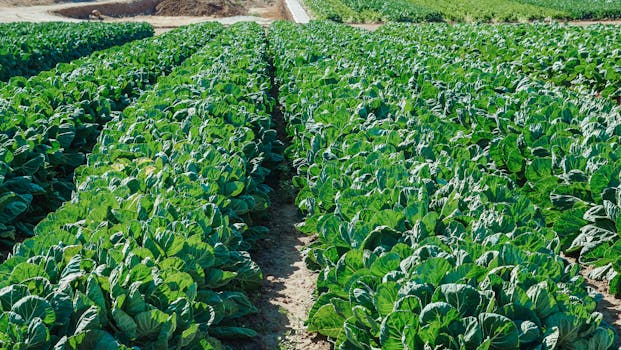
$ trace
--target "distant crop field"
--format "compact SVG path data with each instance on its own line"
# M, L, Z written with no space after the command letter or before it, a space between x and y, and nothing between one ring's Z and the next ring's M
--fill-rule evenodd
M571 0L554 1L550 0L483 0L479 1L467 0L397 0L375 1L345 0L306 0L305 2L309 8L318 18L350 23L381 22L393 21L402 22L441 21L474 22L511 22L550 19L614 19L621 18L621 0L597 0L593 1Z
M561 11L563 16L568 16L565 18L578 19L606 19L604 18L616 19L621 18L621 1L617 0L593 0L589 1L573 0L514 0L514 1L526 4L530 4L542 7Z

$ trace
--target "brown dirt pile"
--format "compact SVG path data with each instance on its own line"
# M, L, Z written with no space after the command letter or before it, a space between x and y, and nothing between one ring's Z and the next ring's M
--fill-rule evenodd
M74 3L94 1L92 0L0 0L0 6L16 7L25 6L33 6L50 5L62 3L68 3L72 2Z
M155 15L164 16L214 16L223 17L230 16L243 15L247 12L244 6L239 0L163 0L155 7Z

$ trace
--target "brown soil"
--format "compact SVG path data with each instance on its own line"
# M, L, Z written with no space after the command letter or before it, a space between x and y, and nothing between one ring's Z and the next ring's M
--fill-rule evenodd
M157 33L184 25L207 21L216 21L226 25L244 21L253 21L266 26L275 20L286 19L283 0L140 0L84 0L80 1L50 0L0 0L0 23L23 21L35 22L58 21L67 21L76 22L89 19L89 15L95 10L99 12L104 22L147 22L153 25ZM181 11L190 11L192 1L202 4L192 11L193 15L182 15ZM156 7L160 3L167 6L159 15L155 15ZM218 1L223 4L227 1L233 6L218 8ZM168 11L173 11L173 7L180 11L169 16L162 15ZM201 13L211 13L211 15L196 16ZM237 15L231 16L236 13L243 13L243 16Z
M246 319L245 325L258 331L259 337L253 341L235 344L234 349L247 350L270 350L274 349L291 350L329 350L333 347L325 338L309 333L304 325L314 301L313 295L316 285L318 274L308 269L304 261L304 249L317 238L307 236L297 230L295 225L304 219L294 204L295 191L291 181L290 169L283 163L267 180L267 184L276 191L272 192L270 209L261 224L269 228L270 232L267 237L258 240L250 253L253 259L261 268L264 274L264 282L260 291L252 298L260 313ZM277 106L273 114L274 125L280 140L284 141L285 147L289 145L285 129L285 123L281 107ZM278 101L278 88L272 78L272 96Z
M602 297L597 306L597 311L603 314L604 320L613 327L618 336L614 345L615 348L621 349L621 300L616 298L608 293L608 283L605 281L599 281L588 278L588 274L594 269L590 266L581 264L581 275L585 278L587 286L597 293L599 293ZM561 255L571 263L578 263L576 259L569 256Z
M158 4L160 0L137 0L133 1L101 3L64 8L53 12L59 15L66 17L78 19L89 19L89 15L94 11L99 11L104 17L122 17L129 14L134 15L152 14L156 5Z
M294 349L301 350L331 350L331 345L328 341L308 332L304 323L313 304L313 293L318 275L307 268L304 261L303 248L313 241L314 237L308 237L296 230L294 225L302 220L296 208L291 202L284 199L282 193L277 193L273 200L273 204L267 224L271 232L268 238L260 240L251 254L253 258L262 269L265 277L261 290L253 298L254 303L260 311L246 320L245 325L257 331L260 336L252 342L235 344L234 348L244 350Z
M88 19L93 10L97 10L106 18L129 18L138 16L151 15L163 17L209 17L220 18L244 15L251 15L275 20L282 18L282 1L276 0L134 0L92 4L63 8L53 12L66 17L81 19Z
M175 15L190 16L218 16L220 17L241 15L246 13L246 9L241 2L234 0L162 0L155 8L155 15L171 16Z
M88 2L94 0L0 0L0 6L14 7L17 6L34 6L49 5L74 2L74 3L81 2Z
M143 21L152 24L157 33L180 26L206 21L217 21L226 25L242 21L253 21L265 25L275 20L283 19L283 0L118 0L117 1L97 2L92 4L76 6L63 6L49 11L59 19L88 19L90 14L95 10L102 14L103 21L114 22ZM31 8L19 8L22 13L31 9L35 18L38 7ZM3 19L0 10L0 23Z
M286 14L284 0L255 0L253 5L247 6L248 10L246 15L252 16L256 16L267 19L276 20L282 20L287 19Z

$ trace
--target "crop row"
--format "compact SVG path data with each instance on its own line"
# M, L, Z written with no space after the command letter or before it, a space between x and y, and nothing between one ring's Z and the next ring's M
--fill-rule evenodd
M407 0L396 0L386 1L376 0L372 1L356 0L343 0L344 4L361 14L361 17L374 22L381 21L413 22L424 21L438 21L442 18L439 12L435 12L428 8L423 6L418 6Z
M0 167L0 234L2 244L10 246L18 236L31 236L34 227L43 217L69 199L73 190L73 170L84 162L86 153L90 152L103 125L155 83L158 77L168 73L207 42L222 27L215 25L189 27L158 36L97 52L86 58L59 65L54 69L30 78L15 78L0 88Z
M441 13L445 19L450 21L467 22L473 21L480 22L498 21L507 22L513 22L523 20L529 20L544 19L550 17L563 17L563 14L559 11L549 9L542 7L521 3L510 0L438 0L411 0L414 4L426 6Z
M15 247L13 256L0 266L0 321L0 347L39 349L130 349L219 349L223 347L217 339L252 337L255 331L236 326L235 320L255 310L243 291L261 285L262 273L246 252L247 244L244 238L264 229L251 226L251 215L268 207L268 188L262 181L270 171L262 166L283 158L273 153L278 147L270 116L274 103L269 95L270 81L264 31L258 24L242 24L223 30L202 49L155 86L105 127L87 164L77 170L77 191L73 199L43 221L36 227L37 236ZM214 32L214 26L198 26L203 30ZM186 30L184 40L190 37L191 30Z
M462 25L450 26L446 25L415 27L395 24L381 29L384 34L423 43L427 46L448 47L465 61L483 60L495 66L508 65L518 73L524 73L539 79L550 81L561 86L571 87L592 95L598 94L613 99L621 99L621 50L617 44L621 39L621 29L615 25L595 25L586 27L553 25Z
M153 35L153 28L147 23L118 23L114 24L94 23L72 23L52 22L50 23L21 23L3 24L0 28L0 81L5 81L14 76L31 76L54 67L57 63L70 61L74 59L88 55L95 51L107 48L134 40L146 38Z
M494 21L513 22L527 20L541 20L549 18L562 19L588 19L619 18L621 14L621 0L608 1L602 0L591 1L571 0L564 0L560 2L552 0L452 0L399 0L377 1L343 0L307 0L306 3L319 19L328 19L340 22L369 22L388 21L407 22L430 21L487 22Z
M305 5L313 14L316 19L325 20L329 20L337 22L355 23L370 22L370 21L359 13L353 10L344 4L342 0L304 0Z
M459 116L459 123L477 136L460 139L467 146L483 142L487 144L496 168L511 176L527 196L541 208L549 227L553 228L559 236L563 253L579 257L580 263L588 263L598 268L589 275L595 279L608 281L611 293L621 298L621 239L621 219L619 219L621 166L618 144L621 140L621 109L608 100L593 98L526 77L510 67L485 63L454 51L418 43L420 37L417 33L411 41L413 28L387 29L392 38L404 37L399 45L406 47L418 46L415 51L434 56L435 64L443 68L440 74L427 70L430 93L442 93L444 99L435 107L450 115ZM571 28L566 28L570 33L576 30Z
M343 0L343 4L350 8L356 13L358 17L355 21L364 22L374 22L387 21L408 22L431 21L440 21L442 18L441 14L432 10L427 7L415 5L410 0L393 0L387 1L375 0L371 1L357 0Z
M513 0L522 3L529 4L562 11L567 18L576 19L592 19L615 18L621 18L621 0L592 0L588 1L578 0Z
M319 270L318 298L309 316L309 328L332 338L339 349L418 349L427 348L470 349L609 349L616 335L603 323L579 273L580 267L560 257L561 239L550 224L546 206L537 206L536 194L521 191L520 177L505 168L532 166L514 153L517 140L505 133L521 125L526 135L548 129L527 117L555 113L556 119L587 112L568 107L557 112L557 105L543 111L542 103L564 102L560 91L540 91L540 85L479 63L465 65L446 53L421 45L325 23L313 23L306 28L280 22L271 27L270 38L280 95L293 145L286 151L298 174L292 181L301 189L295 203L308 215L300 230L319 234L319 241L311 247L307 263ZM510 82L517 86L510 99L501 97L510 92ZM532 110L519 108L533 103Z

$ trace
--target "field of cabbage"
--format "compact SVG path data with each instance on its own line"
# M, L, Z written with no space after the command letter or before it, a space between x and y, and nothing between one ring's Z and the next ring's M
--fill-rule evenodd
M385 27L375 34L321 22L304 27L281 23L271 30L280 95L293 144L287 151L297 173L294 182L300 190L296 203L308 215L300 230L319 234L319 241L311 247L308 262L320 270L317 301L310 314L309 329L330 336L339 348L421 349L425 347L448 349L608 349L615 335L602 321L577 266L564 259L560 253L581 254L581 260L605 266L611 293L619 295L619 245L617 225L619 214L619 169L616 164L621 118L619 107L603 99L594 99L481 60L464 59L449 45L442 45L443 38L431 46L422 38L427 27Z
M10 253L0 267L0 349L235 349L261 335L262 328L247 321L259 310L252 296L263 291L267 277L252 255L258 239L277 236L265 216L281 188L274 179L290 173L301 233L317 236L305 254L305 263L319 275L306 325L309 331L327 337L336 349L433 349L608 350L617 347L619 315L603 315L598 308L601 296L588 287L592 280L602 281L609 296L621 298L621 118L619 95L618 26L585 27L506 25L386 25L374 33L330 22L313 22L304 26L278 21L267 28L245 22L227 27L214 23L193 25L100 51L29 78L16 77L0 87L0 234Z
M525 74L537 79L547 81L592 95L598 95L621 102L621 33L619 26L601 25L594 25L587 27L537 24L495 25L430 25L414 27L407 25L392 24L381 31L388 35L422 43L428 46L451 50L454 55L465 61L480 60L496 66L506 67L518 74Z
M70 198L74 187L73 171L85 161L85 155L90 152L103 125L155 83L158 77L169 72L186 58L195 52L201 44L211 36L211 32L201 28L190 28L154 38L134 41L127 44L96 52L90 56L63 64L30 78L16 77L0 87L0 131L0 158L5 166L0 169L0 246L10 247L16 238L32 236L35 224ZM140 51L139 57L133 54Z
M269 171L262 166L281 159L281 155L271 153L280 146L271 127L270 111L274 104L269 95L270 80L263 29L257 25L237 25L225 30L217 23L182 28L152 39L134 43L103 54L111 60L97 60L99 54L80 62L76 70L99 73L96 64L111 64L127 71L104 70L114 75L85 84L105 93L95 101L103 107L66 115L58 119L97 130L97 125L103 128L85 165L76 171L74 195L71 200L38 224L34 231L35 237L15 246L12 254L0 267L0 347L4 349L127 349L131 347L146 349L220 349L220 342L213 337L226 339L253 336L255 331L235 326L234 320L256 310L242 291L261 285L262 273L247 253L248 244L243 237L261 229L244 223L253 212L266 209L269 189L262 183ZM52 136L42 140L53 145L59 142ZM119 112L121 104L127 106L121 114L112 112L111 105ZM41 169L54 168L42 160Z
M88 55L95 51L122 44L129 41L148 37L153 35L153 28L145 23L119 23L115 24L101 23L74 23L54 22L39 24L33 23L19 22L13 23L0 24L0 80L5 81L14 76L31 76L54 67L57 63L70 61L74 59Z
M494 0L387 0L383 1L375 0L370 1L358 0L304 0L305 4L318 19L329 19L335 21L349 23L361 23L395 21L401 22L442 21L471 22L510 22L547 19L570 20L621 19L621 0Z

